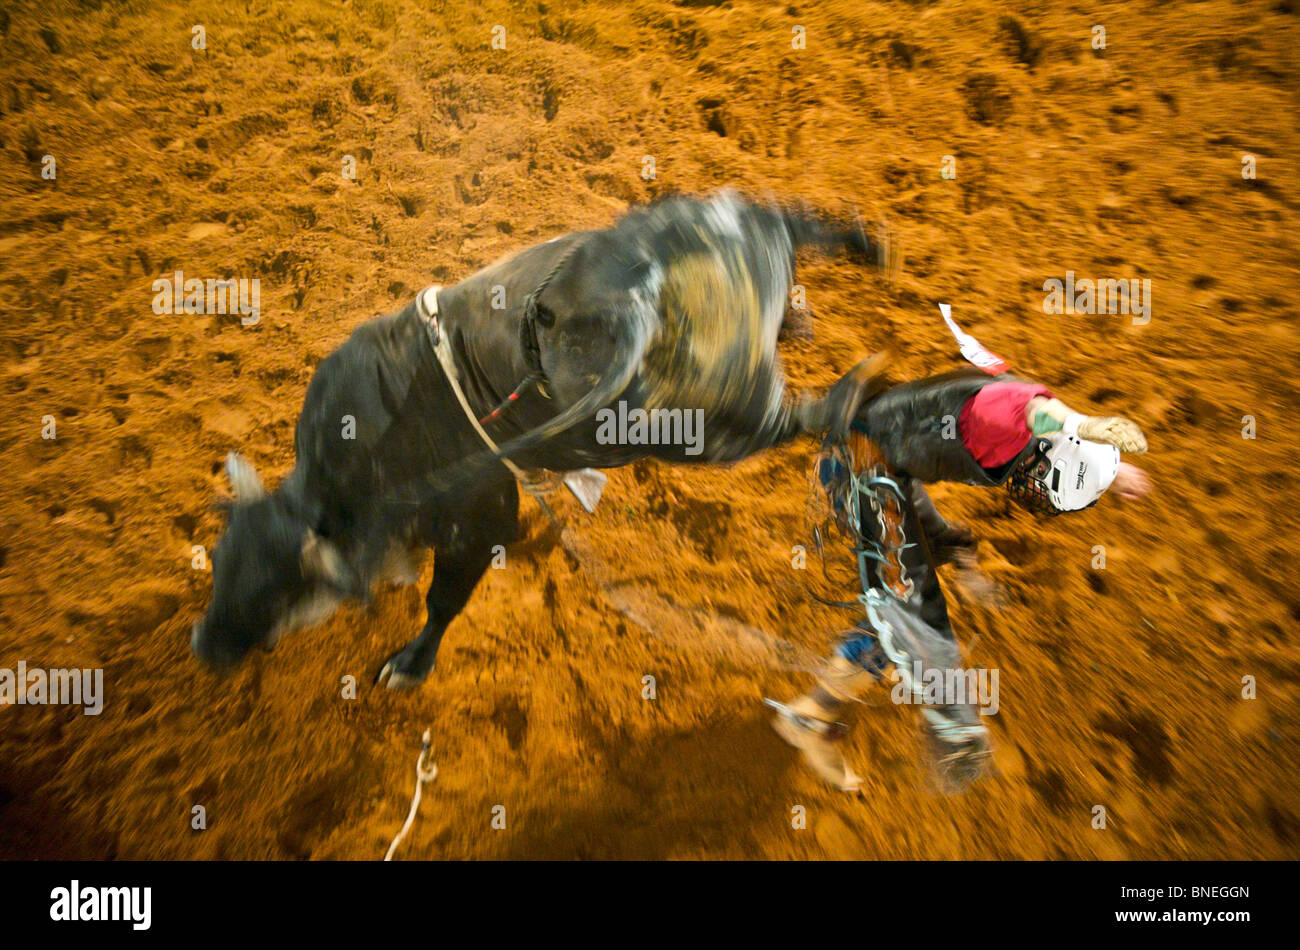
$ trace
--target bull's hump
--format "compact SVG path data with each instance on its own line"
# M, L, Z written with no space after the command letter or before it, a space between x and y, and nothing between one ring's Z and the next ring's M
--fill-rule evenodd
M726 402L750 388L756 376L772 359L763 298L738 246L727 246L686 254L668 262L660 288L661 327L646 359L650 388L648 404L663 407L706 407Z
M525 293L529 292L544 279L547 274L575 242L582 239L584 232L573 232L509 254L473 274L455 286L466 290L473 288L490 290L496 285L507 287L509 300L514 296L510 289L516 287L525 287Z

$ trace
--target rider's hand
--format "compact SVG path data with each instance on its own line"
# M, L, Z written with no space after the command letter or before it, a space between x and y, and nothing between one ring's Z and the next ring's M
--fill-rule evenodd
M1129 463L1121 462L1110 487L1111 491L1116 493L1121 500L1128 501L1136 500L1149 492L1151 487L1150 480L1143 470Z
M1119 448L1122 452L1139 454L1147 451L1147 442L1139 426L1131 420L1120 417L1087 417L1078 425L1078 436L1087 440L1111 445Z

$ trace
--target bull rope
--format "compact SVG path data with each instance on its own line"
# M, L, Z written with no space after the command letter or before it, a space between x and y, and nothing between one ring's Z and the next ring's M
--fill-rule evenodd
M409 812L404 824L392 842L383 860L387 862L392 860L395 852L413 824L421 801L423 785L436 777L438 770L436 764L428 761L431 748L431 730L426 729L423 735L423 745L417 761L416 769L417 779Z
M431 341L439 363L465 415L478 435L507 468L515 478L525 485L529 483L528 475L516 464L501 454L498 446L488 434L468 401L460 384L452 356L448 336L437 329L438 307L437 294L441 287L434 285L421 292L417 299L417 308L422 319L433 328L437 339ZM490 412L485 421L491 417Z
M509 402L513 402L530 381L535 381L539 393L545 398L551 398L548 388L549 380L541 362L541 355L537 329L538 325L548 328L554 325L554 317L538 305L539 298L564 266L569 263L586 241L580 238L573 241L568 249L563 252L552 268L525 298L519 336L522 351L530 370L529 374L519 385L513 394L495 408L483 421L488 421L497 417Z

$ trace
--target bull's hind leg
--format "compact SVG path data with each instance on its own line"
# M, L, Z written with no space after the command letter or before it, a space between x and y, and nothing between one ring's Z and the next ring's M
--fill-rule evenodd
M766 391L756 387L749 403L738 412L720 413L711 420L709 429L703 433L705 458L713 462L738 461L758 452L783 444L801 435L825 433L832 442L846 439L851 422L864 402L878 394L886 385L885 370L888 364L888 354L882 352L862 360L833 386L823 398L815 399L805 394L794 400L785 395L777 412L770 412L772 402L781 396L781 389L775 386Z
M426 597L427 620L419 635L389 659L376 677L376 683L385 682L389 689L411 688L422 683L433 668L440 643L447 627L465 606L473 590L493 559L496 549L511 544L518 536L518 489L513 478L494 482L491 487L457 503L443 514L435 542L435 563L433 579Z

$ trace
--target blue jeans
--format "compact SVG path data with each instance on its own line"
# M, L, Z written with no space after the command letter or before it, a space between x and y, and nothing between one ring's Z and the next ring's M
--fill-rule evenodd
M878 677L883 677L883 671L889 662L883 651L866 618L857 621L854 631L847 635L836 647L834 652L858 666L873 673Z

